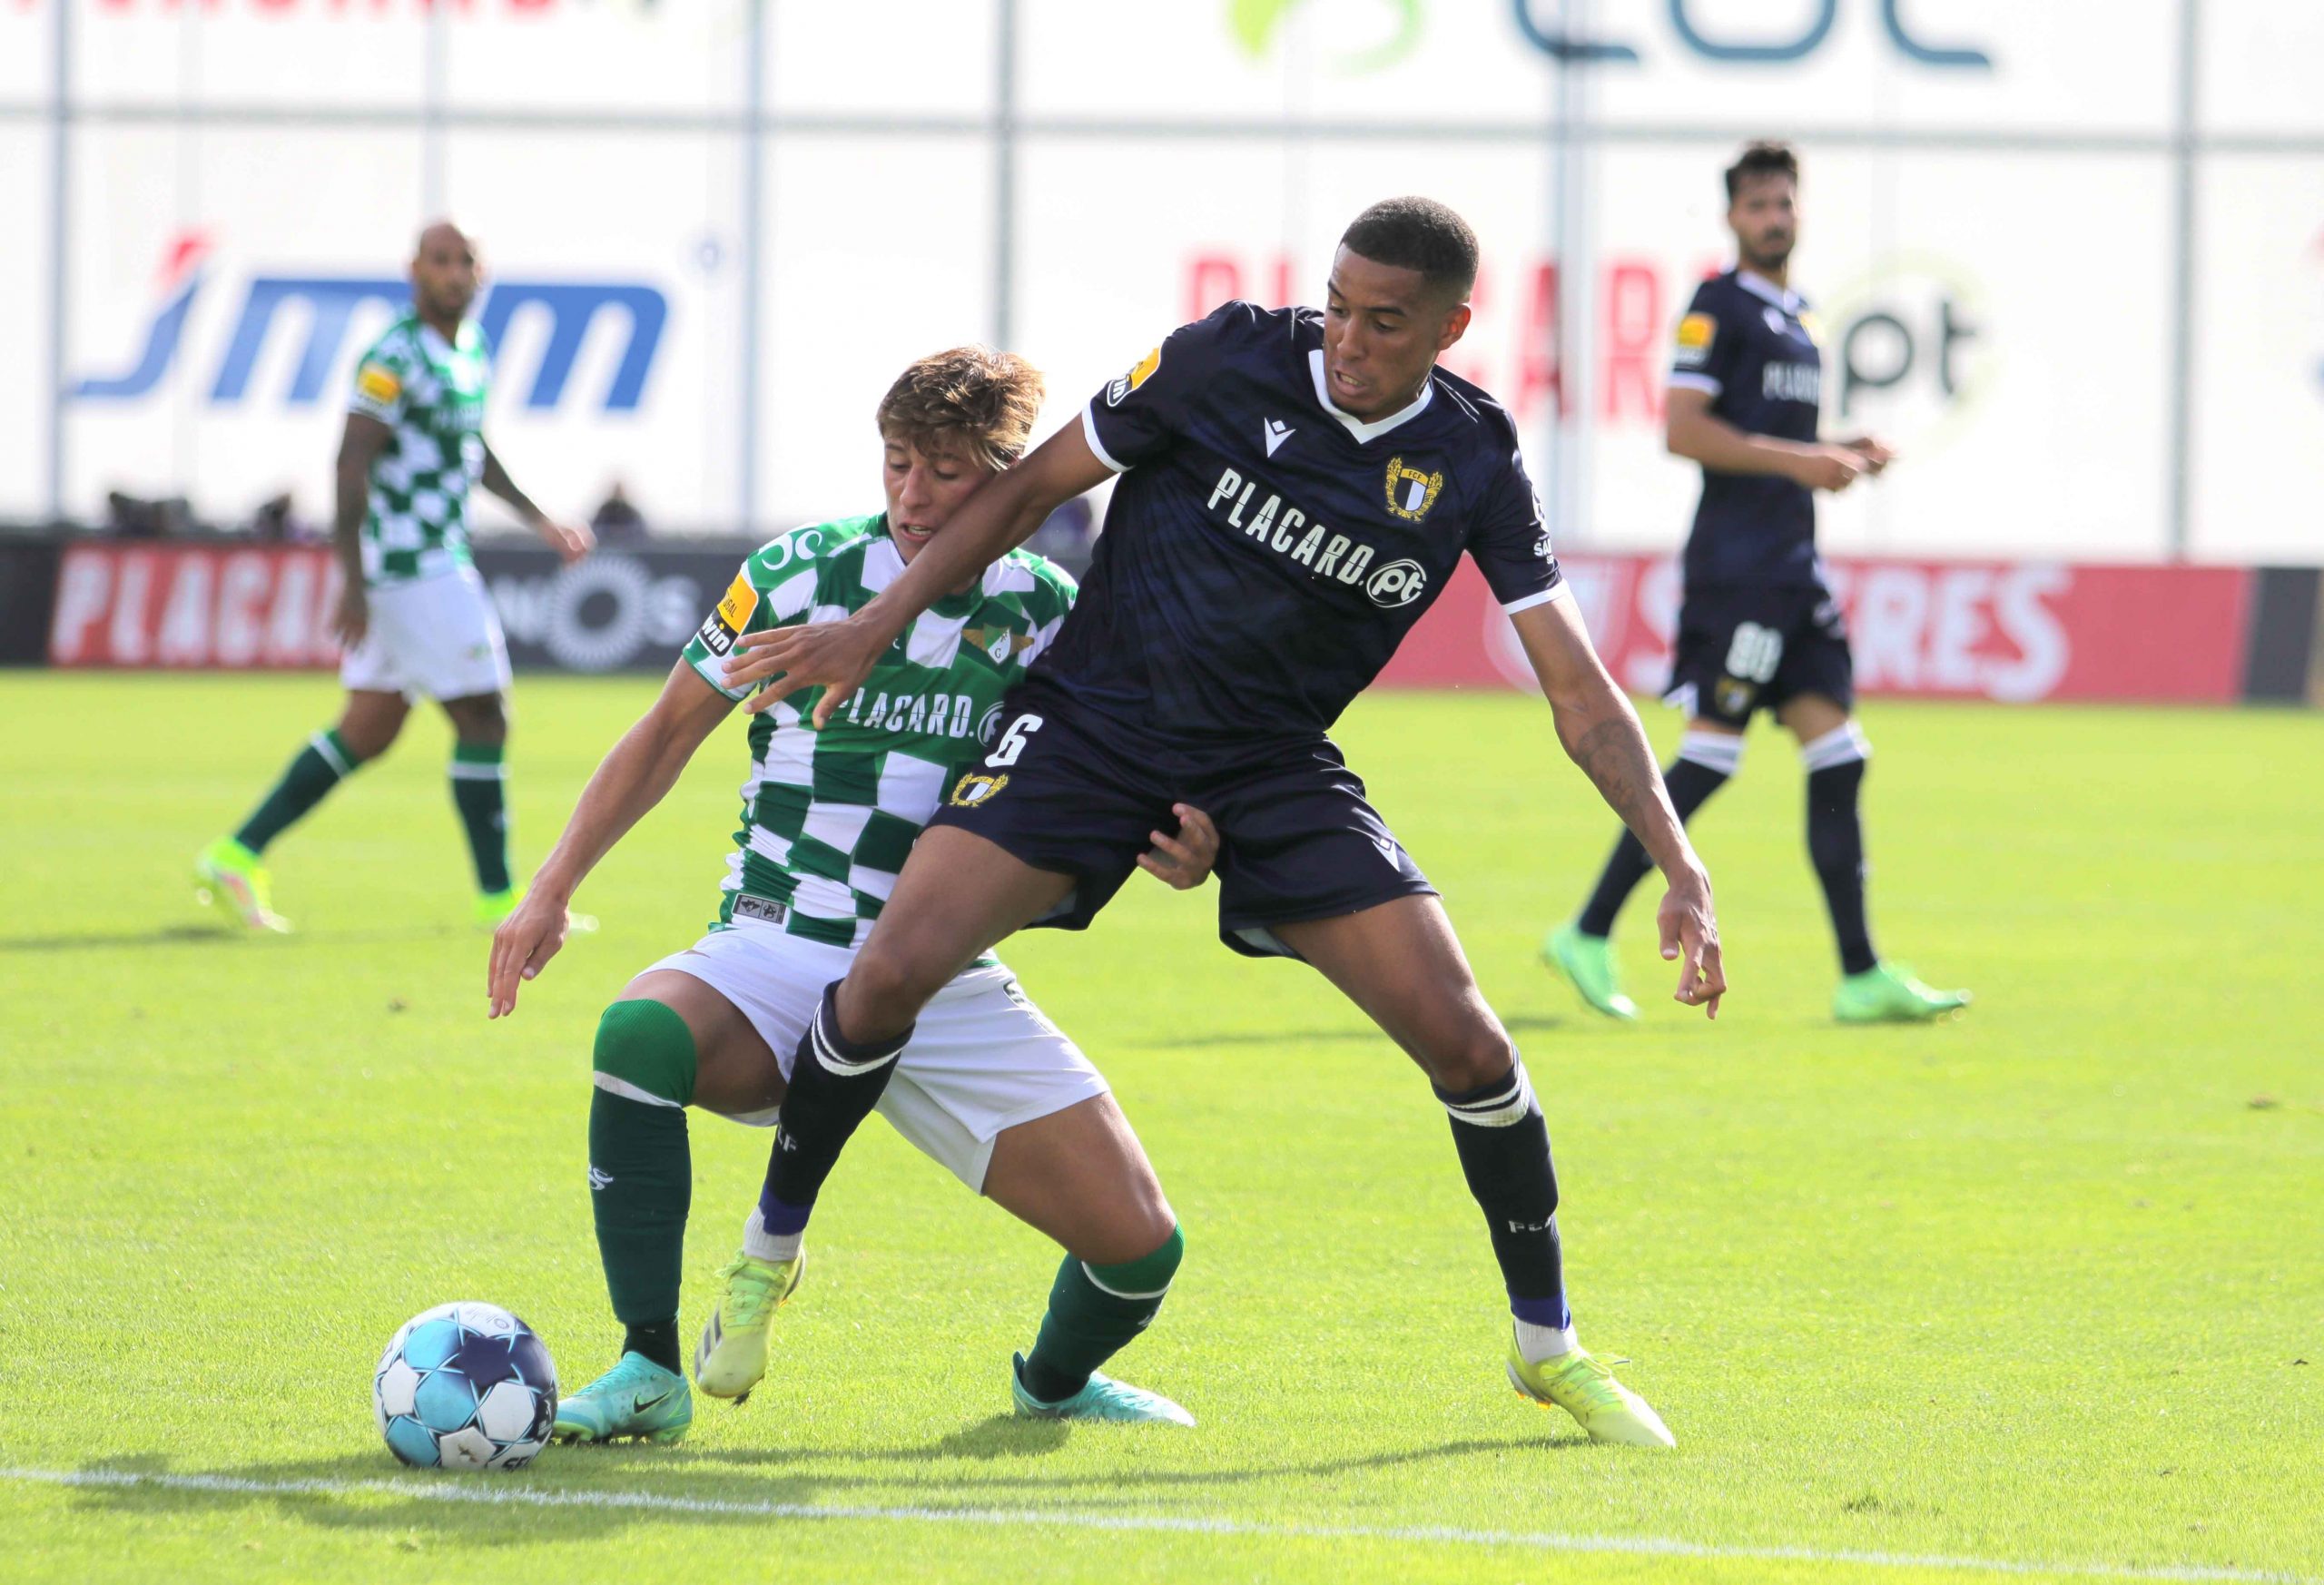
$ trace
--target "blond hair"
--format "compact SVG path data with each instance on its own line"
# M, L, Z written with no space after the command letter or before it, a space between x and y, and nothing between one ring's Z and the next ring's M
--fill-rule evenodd
M1046 389L1041 373L1024 358L980 344L969 344L921 358L897 378L879 404L876 421L883 438L911 444L929 453L960 453L993 472L1006 468L1024 453Z

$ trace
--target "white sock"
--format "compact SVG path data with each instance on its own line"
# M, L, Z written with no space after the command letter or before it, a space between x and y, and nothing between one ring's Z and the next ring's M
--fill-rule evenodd
M798 1257L804 1234L776 1236L766 1231L760 1209L753 1206L744 1226L743 1244L744 1253L753 1258L782 1265Z
M1538 1363L1575 1351L1579 1347L1576 1330L1571 1324L1562 1328L1552 1328L1518 1319L1514 1323L1518 1350L1527 1363Z

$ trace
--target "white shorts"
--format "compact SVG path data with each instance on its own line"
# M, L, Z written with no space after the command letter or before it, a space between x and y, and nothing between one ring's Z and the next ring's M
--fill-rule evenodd
M370 622L363 640L341 657L340 678L346 689L400 693L409 698L424 695L439 701L505 693L512 677L504 636L483 580L472 566L462 566L448 574L413 583L372 587L366 593Z
M996 1137L1002 1131L1108 1093L1109 1086L1078 1049L1024 994L1005 966L970 969L946 985L922 1010L877 1108L907 1140L981 1194ZM707 984L740 1009L776 1056L787 1080L800 1041L829 983L846 975L853 951L792 936L774 924L738 920L651 967L684 972ZM751 1126L772 1127L780 1108L731 1117Z

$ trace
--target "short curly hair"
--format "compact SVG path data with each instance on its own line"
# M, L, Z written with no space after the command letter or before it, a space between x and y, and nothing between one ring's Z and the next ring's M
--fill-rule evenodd
M959 453L995 473L1006 468L1024 454L1046 390L1041 372L1021 356L971 343L916 359L897 378L879 404L876 422L883 438L909 443L928 453Z

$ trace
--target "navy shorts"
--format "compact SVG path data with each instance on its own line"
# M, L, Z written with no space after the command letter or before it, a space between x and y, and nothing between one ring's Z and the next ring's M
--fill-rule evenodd
M1852 662L1845 623L1832 593L1820 585L1789 586L1713 584L1689 587L1682 603L1669 686L1664 699L1699 716L1742 729L1758 709L1776 710L1802 694L1825 694L1847 710L1854 703Z
M1002 724L987 753L960 774L929 823L959 827L990 840L1029 866L1073 875L1078 884L1067 901L1035 925L1076 930L1087 927L1135 870L1154 830L1175 831L1174 802L1191 803L1209 815L1218 831L1219 932L1224 944L1248 956L1297 956L1275 937L1273 926L1351 914L1400 897L1435 891L1366 799L1364 787L1327 737L1247 743L1196 743L1142 731L1076 704L1057 685L1030 679L1010 693L999 717Z

